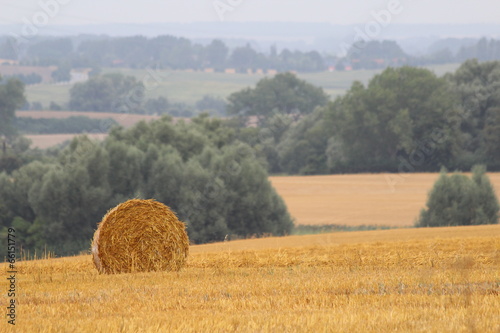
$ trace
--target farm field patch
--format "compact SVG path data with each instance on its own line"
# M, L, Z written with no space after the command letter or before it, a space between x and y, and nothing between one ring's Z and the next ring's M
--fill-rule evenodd
M421 209L425 207L428 193L432 188L439 175L438 173L410 174L365 174L343 175L270 177L271 182L286 203L291 214L299 225L328 225L332 224L353 226L372 225L399 227L412 226L419 215ZM489 173L490 179L496 190L496 194L500 193L500 173Z

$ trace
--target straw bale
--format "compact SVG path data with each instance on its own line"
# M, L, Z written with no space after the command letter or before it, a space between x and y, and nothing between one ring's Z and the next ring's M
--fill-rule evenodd
M99 272L108 274L132 272L163 271L178 271L184 264L189 251L189 242L184 223L180 222L173 211L165 205L154 200L147 200L133 199L120 204L109 211L99 224L93 239L91 249L94 263Z

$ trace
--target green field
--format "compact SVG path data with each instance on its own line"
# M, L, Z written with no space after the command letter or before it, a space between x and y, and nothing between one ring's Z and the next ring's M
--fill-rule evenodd
M205 95L211 95L225 97L246 87L254 86L265 75L251 74L234 74L179 71L122 69L104 69L103 73L120 72L126 75L133 75L146 85L146 98L165 96L172 102L182 102L192 105ZM338 96L344 93L356 80L366 83L371 78L383 70L358 70L360 71L310 73L298 74L299 77L315 85L323 87L327 93L333 96ZM61 105L66 104L69 99L70 85L41 85L27 86L26 93L29 103L40 102L46 107L53 101ZM453 71L458 68L459 64L427 66L438 75Z

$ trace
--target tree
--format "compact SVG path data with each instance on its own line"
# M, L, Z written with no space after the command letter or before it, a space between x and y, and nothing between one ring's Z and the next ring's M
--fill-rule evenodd
M25 103L24 86L18 79L10 79L6 81L3 81L0 75L0 139L2 136L9 139L14 137L16 133L15 129L12 125L15 118L15 111Z
M446 171L442 171L441 175L435 184L429 195L427 203L427 209L422 210L416 226L423 227L492 224L498 223L498 215L500 206L492 185L485 172L486 170L484 166L475 166L472 170L473 174L472 178L458 174L447 176Z
M146 113L151 114L163 114L168 113L170 105L170 104L167 98L163 96L161 96L155 99L151 99L151 98L147 100L144 106Z
M27 75L22 74L18 74L7 77L5 78L14 78L19 80L24 84L26 85L35 84L42 82L42 77L39 75L35 73L31 73Z
M458 53L456 58L460 61L466 61L473 58L477 59L481 61L485 61L500 60L500 41L492 39L490 41L486 38L481 38L478 42L473 45L468 45L461 47Z
M293 126L286 132L282 141L278 144L277 149L279 154L282 171L292 174L319 174L328 172L326 151L330 135L327 121L325 118L325 111L322 107L312 114L305 117Z
M256 63L258 56L257 52L251 48L250 44L248 44L244 47L239 47L234 50L231 56L230 61L233 66L240 72L245 73L248 69L252 69L256 68Z
M33 60L37 65L42 66L59 65L61 61L63 61L68 58L68 55L71 55L73 51L73 44L70 38L59 38L55 39L53 38L51 39L45 39L35 43L31 44L28 48L26 56L26 60Z
M354 83L346 95L338 99L328 107L327 116L330 120L335 146L335 154L343 158L339 160L330 159L332 170L353 172L368 171L399 171L432 170L438 169L440 165L449 162L453 157L457 117L453 96L449 91L446 81L428 70L408 67L397 68L389 68L371 80L366 88L359 82ZM403 163L407 166L405 170L400 169Z
M486 163L490 162L487 153L491 151L492 145L495 145L495 136L491 134L491 129L495 127L498 120L494 109L500 107L500 61L479 63L477 60L468 60L458 68L455 73L446 77L450 83L453 91L457 96L459 102L460 110L459 116L461 134L459 138L460 150L456 155L456 167L462 169L467 169L476 163ZM494 140L491 143L487 140Z
M238 92L231 94L228 98L229 103L227 109L229 115L238 115L246 117L253 116L257 116L260 124L264 123L266 118L276 113L291 115L296 119L306 114L312 113L317 106L325 106L328 100L328 96L324 93L323 89L310 84L291 73L281 73L272 78L265 78L259 81L254 89L248 88Z
M490 165L492 169L496 170L500 170L500 107L495 108L490 108L487 113L486 120L483 132L484 147L487 158L488 165Z
M207 112L211 114L217 114L215 115L225 116L226 114L227 103L224 99L216 96L206 95L201 99L196 102L196 107L199 111L203 112Z
M18 51L19 45L17 44L21 43L15 38L13 37L9 37L4 40L4 41L0 46L0 59L8 59L17 60L19 56Z
M135 77L118 74L105 74L105 75L93 77L86 82L76 84L71 88L69 106L71 110L109 112L138 113L143 113L143 109L145 88L142 82L138 82Z
M206 47L206 58L209 66L219 71L223 69L226 63L229 51L227 47L222 41L215 39Z
M385 40L383 41L369 41L363 44L356 44L352 45L348 52L347 59L352 64L355 69L365 69L384 68L391 65L398 64L398 62L405 62L409 57L396 42Z
M64 63L60 64L54 72L52 72L51 77L57 82L69 82L71 79L71 65L67 62L62 62Z

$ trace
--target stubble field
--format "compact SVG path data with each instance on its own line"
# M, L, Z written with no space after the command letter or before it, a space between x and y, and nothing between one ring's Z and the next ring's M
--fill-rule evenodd
M462 227L378 230L242 240L191 246L187 265L180 272L159 272L110 275L99 275L89 255L17 262L16 326L8 325L6 316L0 324L0 332L274 332L500 332L500 225ZM302 217L313 216L310 221L331 223L343 217L343 223L359 221L365 224L409 225L399 213L423 207L427 193L438 174L407 174L404 182L386 184L384 175L356 175L301 177L272 177L272 181L299 223L308 223ZM1 307L5 309L8 299L7 264L0 264L4 276L0 279ZM489 175L498 190L500 174Z
M2 331L31 332L383 332L499 332L500 280L500 225L427 229L405 229L249 240L198 246L192 246L187 266L179 272L139 273L112 275L99 275L93 266L90 255L18 263L18 315L15 330L7 325L6 319L1 323ZM1 289L7 290L7 282L2 278Z
M371 225L395 227L405 227L412 226L419 215L421 209L425 207L428 193L440 175L436 173L403 173L399 174L367 174L345 175L271 177L270 179L273 185L285 201L291 214L296 220L296 224L307 225L327 225L331 224L351 226ZM500 193L500 173L487 173L498 195Z

